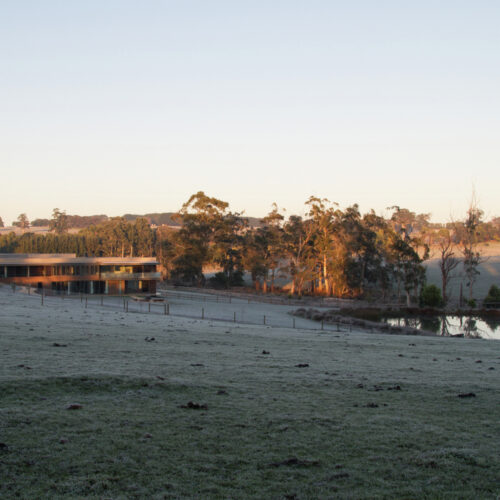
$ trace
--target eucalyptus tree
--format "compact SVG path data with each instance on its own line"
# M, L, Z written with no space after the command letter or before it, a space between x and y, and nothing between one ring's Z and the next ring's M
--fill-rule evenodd
M228 241L230 232L237 226L244 223L236 222L239 215L228 212L229 203L207 196L204 192L200 191L191 196L178 213L173 217L182 224L180 228L175 235L174 242L176 249L174 260L174 274L183 280L200 284L204 283L203 267L216 259L220 262L227 260L226 269L231 268L231 262L235 262L235 256L233 252L226 251L225 257L222 256L224 248L228 249L232 245Z
M244 251L242 257L242 266L250 273L254 287L258 291L262 289L267 289L267 283L265 288L264 284L269 272L268 263L266 259L267 251L267 241L262 231L258 229L247 231L244 236Z
M292 279L291 292L293 296L296 292L300 297L303 292L305 283L312 280L314 276L315 265L314 261L310 257L312 240L314 227L311 221L304 221L300 216L292 215L284 225L283 230L284 253L287 263L287 270Z
M363 293L365 293L365 287L371 286L374 295L385 300L387 296L391 291L395 282L397 282L397 275L392 246L394 231L388 221L371 210L371 211L363 216L362 223L366 232L363 236L364 249L363 254L364 267L363 272Z
M328 295L333 294L332 267L333 266L340 270L343 266L341 249L338 244L340 240L335 230L335 224L338 213L336 207L338 203L332 203L327 199L322 199L311 196L306 203L308 207L308 220L312 227L312 250L309 254L309 258L313 260L315 264L309 263L317 269L317 273L315 277L312 281L315 291Z
M16 253L16 249L18 244L18 236L13 232L8 232L8 233L0 236L0 253Z
M53 231L57 234L61 234L67 232L68 228L68 217L65 211L60 211L59 208L53 208L52 218L49 223L49 227L51 231Z
M130 225L123 217L116 217L109 220L106 225L109 231L106 235L110 249L110 255L114 255L124 257L126 256L126 252L130 247L130 255L133 256L133 242L130 237L130 233L128 229Z
M389 245L389 259L394 266L397 283L398 303L400 299L401 284L403 286L406 296L407 307L411 305L411 296L412 292L418 295L418 289L425 283L426 273L422 263L428 256L428 246L422 258L412 244L413 241L393 231Z
M356 204L346 210L343 217L345 230L348 237L349 251L350 255L348 271L349 283L355 295L364 295L367 287L372 286L384 290L387 285L387 280L385 260L385 250L384 241L387 236L388 227L386 221L372 211L362 217Z
M418 295L419 289L425 284L426 278L426 271L422 264L429 256L429 246L424 241L420 234L412 237L415 227L415 221L424 221L429 219L429 214L422 214L418 216L408 210L396 206L391 207L394 211L390 219L393 229L388 239L387 254L388 260L393 267L395 277L397 285L397 289L398 303L400 300L401 286L404 290L406 295L406 302L409 307L411 304L411 294Z
M98 234L96 226L92 225L79 231L78 235L83 239L83 245L84 249L81 255L88 256L103 256L102 247L102 241L100 235Z
M478 231L482 221L483 211L478 207L474 192L465 218L462 224L463 229L462 248L464 273L467 280L466 285L469 289L469 300L473 300L473 287L480 273L478 267L482 261L480 252L477 250L478 240Z
M122 217L115 217L106 220L99 224L90 226L84 229L80 230L79 235L83 236L87 249L86 253L89 255L104 256L125 256L133 254L132 243L129 236L129 228L130 224Z
M27 213L23 213L18 216L18 217L16 221L14 221L12 225L18 227L24 231L28 229L30 225L29 220L26 214Z
M175 256L174 249L175 249L174 240L177 229L162 225L157 228L156 231L154 254L157 258L164 271L164 276L171 279L173 267L173 260Z
M260 240L262 249L264 253L265 269L269 270L264 277L264 291L267 291L267 281L270 280L270 286L271 292L274 292L275 286L275 280L284 256L284 237L283 226L284 216L279 211L277 204L273 203L272 209L261 221L262 226L257 230Z
M147 219L143 217L138 217L131 225L129 222L130 227L129 231L125 231L125 237L129 239L129 243L132 243L131 247L135 249L134 255L143 257L146 256L151 256L153 252L155 240L155 233L151 228L150 224Z
M221 267L226 287L237 284L241 284L241 280L243 273L243 260L245 239L244 234L248 224L247 220L240 215L242 214L229 212L223 214L214 228L212 249L211 250L212 261Z

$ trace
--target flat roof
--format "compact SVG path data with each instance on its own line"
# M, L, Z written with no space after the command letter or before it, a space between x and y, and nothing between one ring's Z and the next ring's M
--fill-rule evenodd
M159 264L155 257L76 257L76 254L10 254L0 253L0 265L48 265L65 264L69 265L74 264L88 264L111 265L120 265Z

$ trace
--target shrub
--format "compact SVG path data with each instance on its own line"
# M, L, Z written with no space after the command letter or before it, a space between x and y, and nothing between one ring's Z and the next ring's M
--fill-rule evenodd
M210 285L216 288L228 288L232 286L243 286L244 282L243 277L243 272L239 271L235 271L232 276L232 278L228 277L224 272L217 272L213 277L209 279Z
M420 296L420 307L442 307L443 303L443 299L442 297L441 290L435 285L427 285L422 288Z
M477 305L477 303L475 299L470 299L466 301L466 304L471 308L475 308Z
M244 284L244 274L242 271L238 270L233 272L232 278L230 281L230 285L233 286L243 286Z
M491 285L491 286L487 295L484 300L484 306L489 307L500 307L500 288L495 285Z

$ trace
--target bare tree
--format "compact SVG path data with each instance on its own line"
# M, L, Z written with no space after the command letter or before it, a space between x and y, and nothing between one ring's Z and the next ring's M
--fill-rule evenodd
M448 286L453 276L453 272L457 267L460 262L458 258L455 257L455 245L449 230L444 229L440 231L438 244L440 256L439 262L439 266L441 274L442 288L442 295L444 304L446 305L449 299L448 290Z
M479 226L482 222L483 212L478 206L476 195L474 189L463 225L462 249L463 259L463 266L465 275L467 280L466 285L469 289L469 300L473 300L473 287L480 273L478 267L482 261L480 253L477 249L478 240L477 236Z

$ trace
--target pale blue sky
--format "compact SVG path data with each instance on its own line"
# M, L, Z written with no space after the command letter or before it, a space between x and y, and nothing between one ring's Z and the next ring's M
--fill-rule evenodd
M397 204L419 212L431 212L436 221L462 217L474 183L481 205L488 216L500 215L500 4L499 0L385 1L142 1L0 0L0 156L1 180L0 215L8 224L24 211L30 218L49 217L55 206L70 213L114 215L176 210L198 189L229 202L233 210L262 217L275 201L290 213L303 213L305 200L311 195L326 197L344 206L358 202L364 212L372 208L381 214L386 206Z

